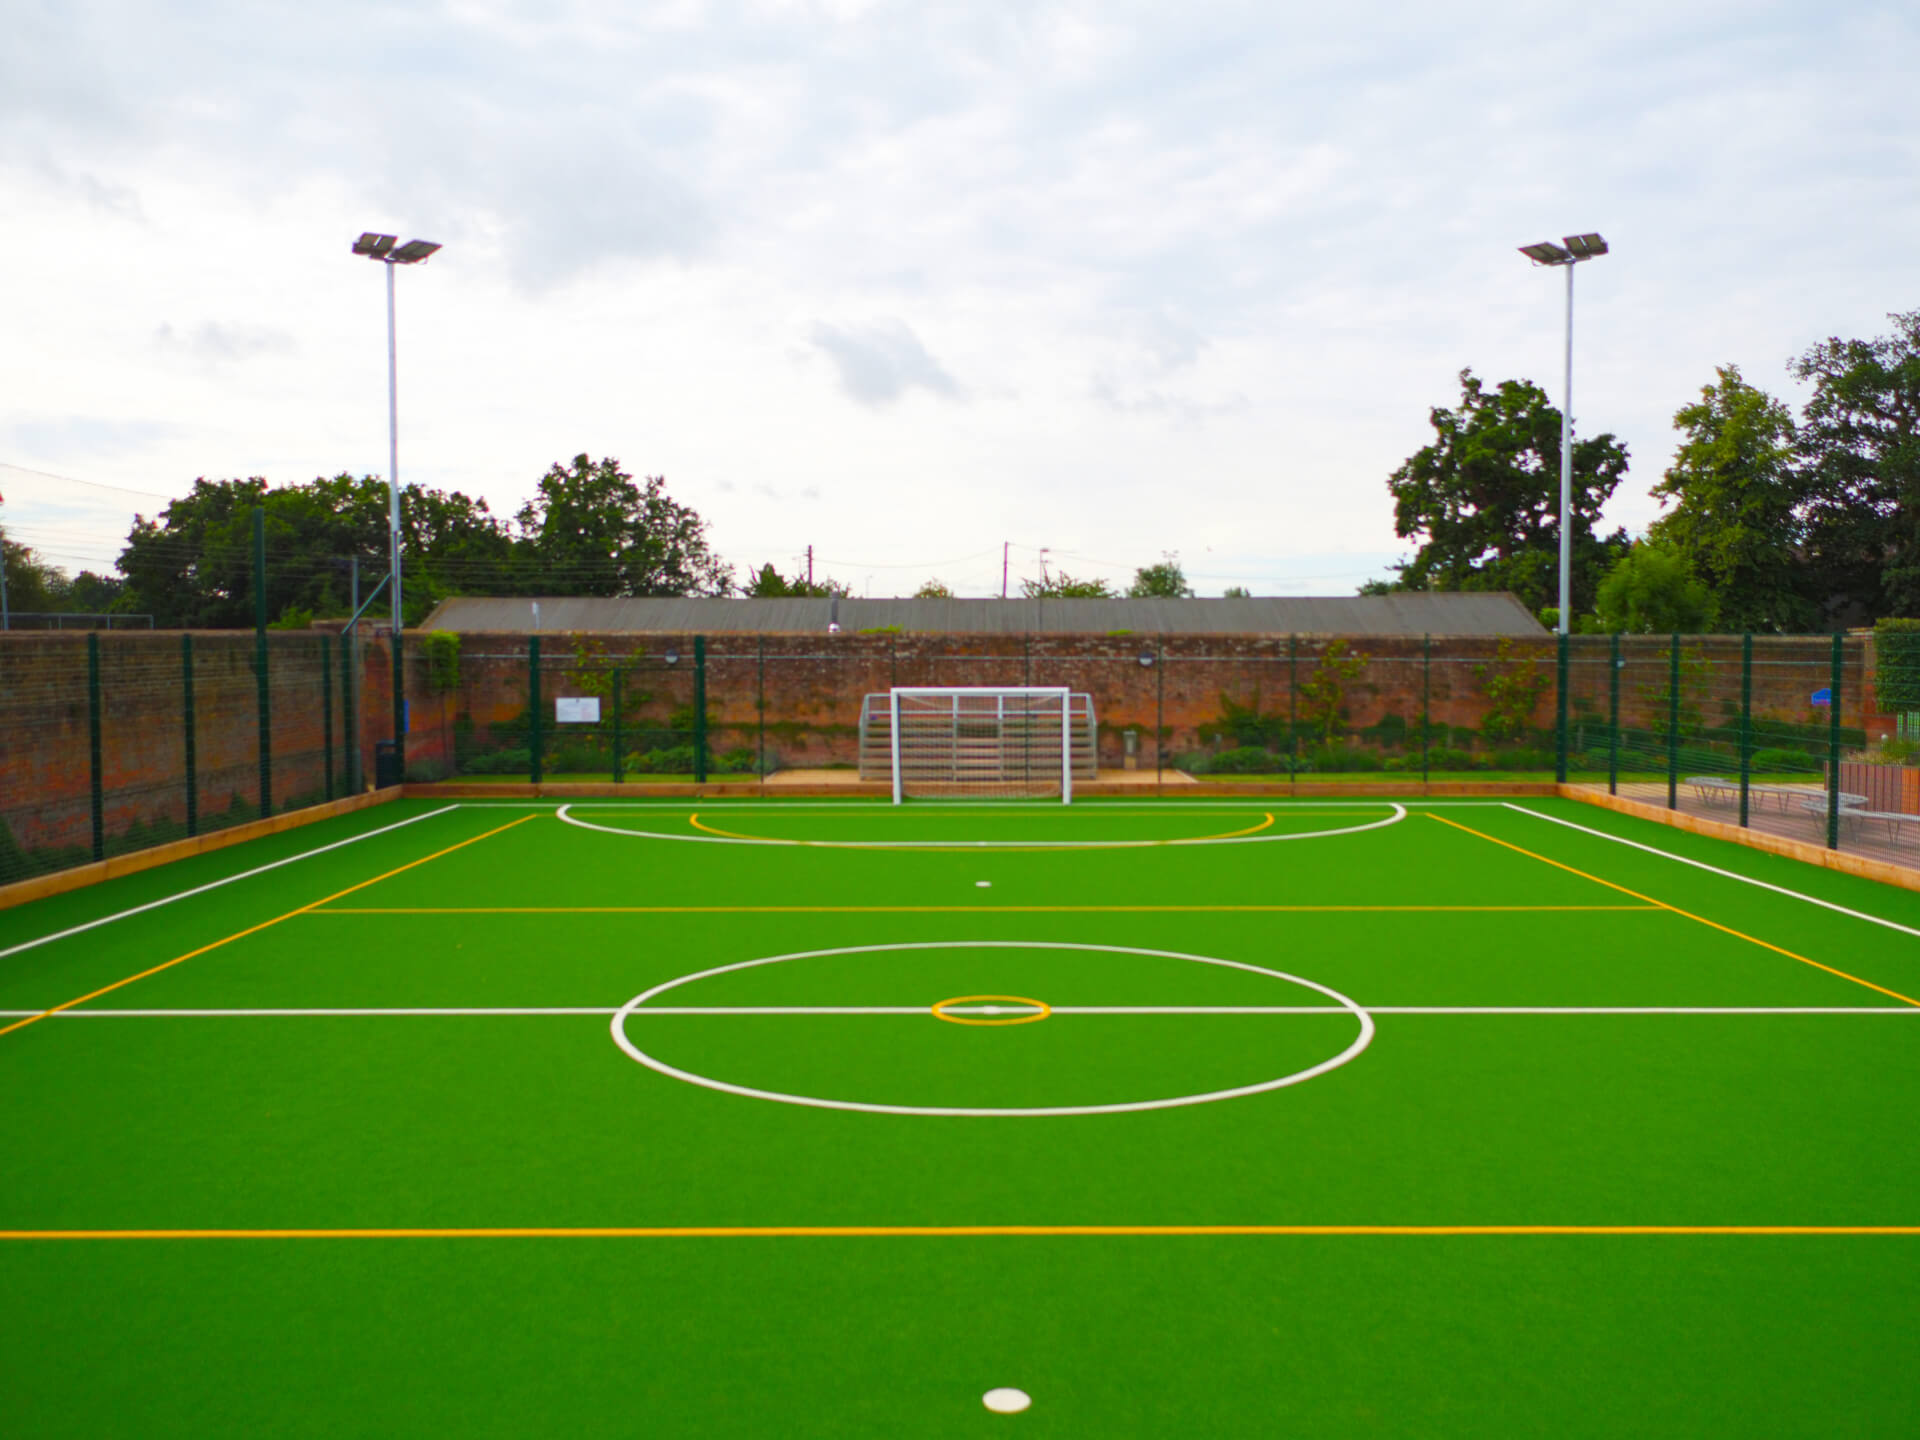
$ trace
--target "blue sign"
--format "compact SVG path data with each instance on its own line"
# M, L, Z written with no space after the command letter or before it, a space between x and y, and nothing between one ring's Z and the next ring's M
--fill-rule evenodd
M1812 693L1811 704L1815 706L1830 706L1832 702L1831 688L1822 688Z

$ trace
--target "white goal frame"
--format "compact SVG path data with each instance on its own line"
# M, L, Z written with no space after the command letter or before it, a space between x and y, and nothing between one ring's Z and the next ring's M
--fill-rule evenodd
M1073 736L1072 689L1064 686L950 686L946 687L892 687L889 692L889 739L892 780L892 802L897 805L905 802L905 780L902 767L900 714L902 698L956 697L967 693L1030 697L1056 697L1061 706L1061 803L1070 804L1072 800L1073 774Z

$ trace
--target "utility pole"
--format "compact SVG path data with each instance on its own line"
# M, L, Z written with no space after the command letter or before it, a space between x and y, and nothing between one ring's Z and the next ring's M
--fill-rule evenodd
M1003 581L1001 598L1004 600L1008 598L1009 582L1009 571L1010 541L1003 541Z
M807 548L806 554L807 574L807 583L810 594L812 590L814 574L813 565L813 547L811 543Z

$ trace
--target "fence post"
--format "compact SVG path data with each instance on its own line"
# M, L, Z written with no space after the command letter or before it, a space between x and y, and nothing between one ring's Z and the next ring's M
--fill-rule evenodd
M1844 633L1836 632L1832 638L1829 715L1827 825L1826 848L1839 849L1840 744Z
M1421 739L1421 753L1423 789L1430 783L1429 764L1431 674L1431 634L1426 632L1423 636L1423 683Z
M1568 772L1569 654L1570 635L1562 629L1557 638L1556 752L1556 782L1566 784Z
M694 741L695 783L704 785L707 781L708 761L707 750L705 649L704 636L696 635L694 639Z
M1611 637L1609 660L1609 772L1608 787L1610 795L1618 795L1619 728L1620 724L1620 677L1623 664L1619 632L1614 632Z
M623 783L622 691L624 687L621 667L616 662L612 671L612 781L616 784Z
M335 798L334 783L333 722L331 664L331 648L323 637L320 642L322 697L324 798L329 801Z
M1750 631L1743 635L1742 650L1739 775L1740 787L1739 810L1739 825L1743 828L1749 827L1752 742L1752 716L1751 711L1753 638Z
M268 659L264 507L256 506L253 511L253 573L256 643L255 665L257 686L259 818L269 818L272 813L271 748L271 719Z
M1289 796L1294 796L1297 791L1298 756L1297 729L1297 636L1291 632L1288 637L1288 702L1289 728L1288 732L1289 774Z
M1167 750L1167 642L1163 636L1154 641L1154 795L1160 795L1164 786L1165 754Z
M757 637L757 676L756 687L757 743L756 776L763 788L767 771L765 763L765 650L764 634Z
M359 738L356 726L355 677L353 662L353 637L343 630L340 643L342 706L342 788L349 794L358 792L360 767Z
M542 740L543 736L540 676L540 637L536 634L529 637L528 656L529 673L528 682L528 694L530 782L537 787L542 781Z
M104 860L102 724L102 710L98 638L97 632L89 630L87 637L91 832L91 857L96 862Z
M1670 643L1669 709L1667 740L1667 771L1668 809L1677 809L1678 731L1680 691L1680 635L1674 631Z
M194 673L192 641L191 633L183 631L181 637L183 693L183 728L186 792L186 827L188 836L196 836L198 832L197 791L197 764L195 720Z

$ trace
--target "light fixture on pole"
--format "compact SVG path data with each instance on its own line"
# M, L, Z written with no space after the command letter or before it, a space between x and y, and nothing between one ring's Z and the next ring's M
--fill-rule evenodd
M1571 499L1573 273L1576 264L1608 253L1609 247L1598 233L1564 236L1564 246L1547 241L1518 248L1537 266L1562 267L1566 270L1565 381L1562 422L1560 503L1559 520L1558 633L1570 634L1571 598Z
M353 243L352 252L386 265L387 293L390 434L389 505L391 648L393 659L393 732L398 763L404 773L405 704L401 654L402 607L401 546L397 470L397 354L395 320L395 266L421 263L443 247L438 243L415 239L400 246L395 236L366 231Z

